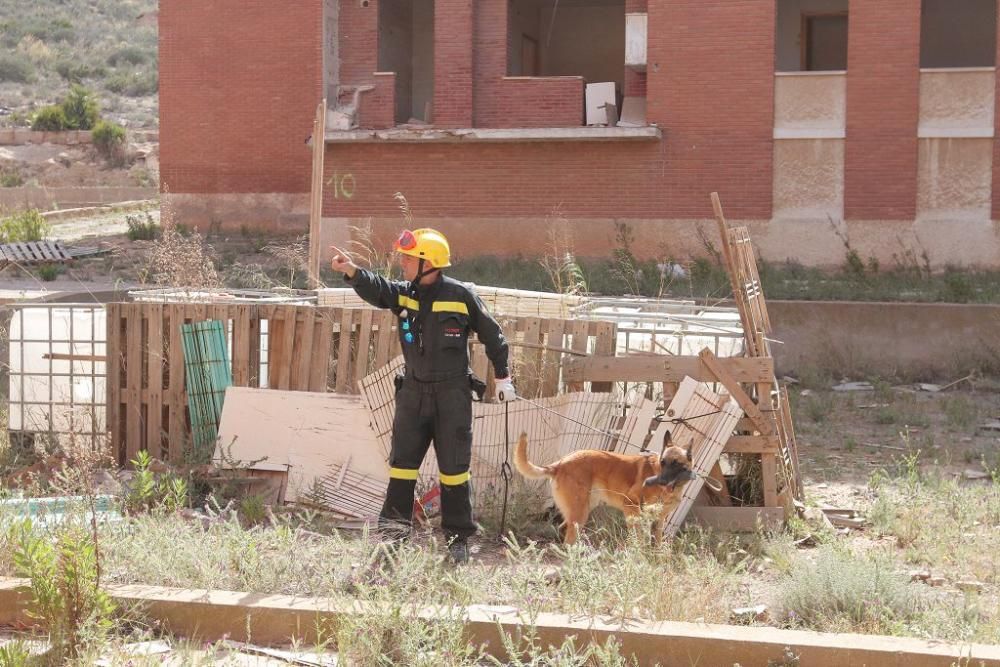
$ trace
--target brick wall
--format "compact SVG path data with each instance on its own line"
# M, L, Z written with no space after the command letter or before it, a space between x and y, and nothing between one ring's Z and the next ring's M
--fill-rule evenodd
M435 126L456 128L471 127L473 118L473 49L474 21L473 0L435 0L434 15L434 97L432 119Z
M770 219L772 204L774 49L775 0L650 0L648 10L648 47L647 66L648 120L664 129L667 170L662 175L663 217L710 217L712 213L708 195L712 191L721 192L729 218Z
M316 106L322 97L322 0L307 0L290 4L259 0L224 0L208 3L163 0L160 4L160 169L162 186L175 193L308 192L310 183L311 153L303 143L311 133Z
M340 59L340 84L353 85L369 84L373 82L372 76L378 69L378 22L379 0L370 0L365 8L359 0L340 0L339 21Z
M476 105L474 119L476 127L497 128L520 127L571 127L583 125L583 82L578 77L545 77L541 78L507 77L508 21L507 3L503 0L483 0L476 8L475 16L476 36L474 58L476 76L474 84Z
M920 3L913 0L850 0L847 95L847 136L845 148L845 215L846 219L899 220L912 219L916 216L919 102Z
M391 72L379 72L372 75L374 90L361 93L359 102L358 119L359 126L368 128L379 129L390 128L395 125L395 108L396 74Z
M660 218L665 212L659 177L668 166L663 161L661 142L562 142L544 143L330 144L325 159L324 217L399 216L393 193L402 191L420 220L430 216L480 216L500 218L507 216L545 216L560 206L569 217L627 217Z

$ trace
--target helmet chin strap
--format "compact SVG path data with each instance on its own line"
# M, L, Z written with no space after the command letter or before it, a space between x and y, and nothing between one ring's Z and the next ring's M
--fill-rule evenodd
M429 269L425 270L425 266L427 262L424 258L420 258L419 261L417 274L412 283L415 287L420 284L423 278L440 270L432 266Z

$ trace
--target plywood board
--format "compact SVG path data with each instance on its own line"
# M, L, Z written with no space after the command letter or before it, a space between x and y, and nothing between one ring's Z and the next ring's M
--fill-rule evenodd
M215 459L222 461L224 448L228 460L249 461L267 459L253 465L253 469L274 470L289 470L289 480L286 500L294 501L311 487L313 480L328 475L330 467L350 460L350 471L388 481L386 458L371 427L368 411L357 395L231 387L227 389Z

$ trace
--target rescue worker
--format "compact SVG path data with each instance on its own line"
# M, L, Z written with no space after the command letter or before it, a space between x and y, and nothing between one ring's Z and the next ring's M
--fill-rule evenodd
M450 266L450 247L444 235L434 229L403 230L393 247L398 253L404 281L389 281L357 265L341 249L333 247L332 269L341 273L362 299L377 307L389 309L399 317L398 332L405 362L405 374L397 379L396 402L390 458L390 478L379 522L381 534L392 543L409 536L418 472L432 439L440 472L442 526L452 560L459 565L469 560L467 539L476 533L471 501L470 474L472 435L472 393L474 385L481 397L486 387L471 374L468 352L468 333L476 332L495 370L497 401L514 401L515 391L509 375L508 346L498 323L487 311L479 297L464 284L443 275L441 270Z

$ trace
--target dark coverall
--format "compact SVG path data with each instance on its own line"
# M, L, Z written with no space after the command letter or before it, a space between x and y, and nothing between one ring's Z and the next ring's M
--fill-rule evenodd
M498 378L508 377L508 346L500 327L476 294L460 282L442 275L431 285L414 285L409 282L389 281L359 267L352 279L345 279L362 299L377 307L390 309L399 317L398 330L405 363L405 375L397 392L390 460L390 479L380 518L381 529L390 537L402 536L409 532L418 472L432 439L440 472L442 525L446 538L464 540L476 532L472 511L469 473L472 439L472 391L468 347L468 332L475 331L484 346Z

